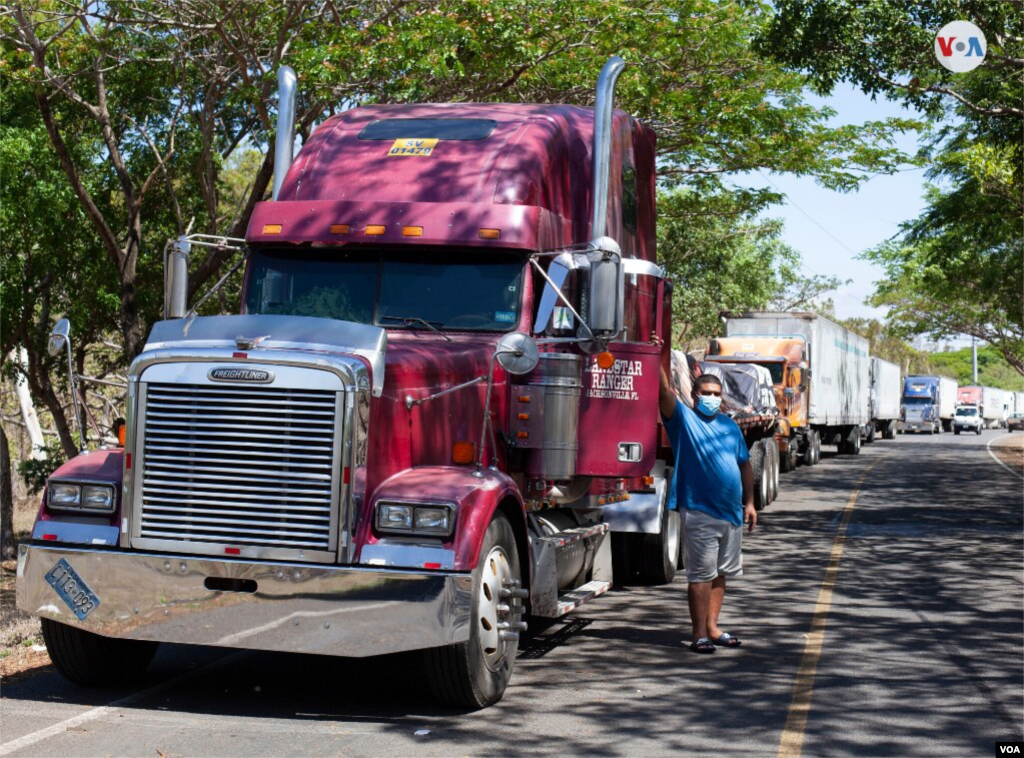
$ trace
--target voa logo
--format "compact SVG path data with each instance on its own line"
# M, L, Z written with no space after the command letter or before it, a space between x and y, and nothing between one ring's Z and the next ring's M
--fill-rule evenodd
M963 73L973 70L983 62L987 49L986 38L979 28L971 22L963 21L954 21L944 26L936 35L934 48L936 57L942 66L955 73Z

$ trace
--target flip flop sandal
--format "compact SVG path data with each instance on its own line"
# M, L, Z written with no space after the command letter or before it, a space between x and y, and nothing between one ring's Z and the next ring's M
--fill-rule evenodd
M737 648L741 646L742 642L737 638L727 632L723 632L717 639L712 641L714 646L730 648Z
M715 652L715 645L711 639L707 637L704 637L690 643L690 649L694 652L702 654L709 654Z

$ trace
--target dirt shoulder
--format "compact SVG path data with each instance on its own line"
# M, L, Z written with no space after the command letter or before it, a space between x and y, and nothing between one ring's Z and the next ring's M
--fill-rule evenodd
M39 620L17 609L15 599L16 573L17 560L0 562L0 680L7 682L13 678L30 675L51 664L45 649ZM19 541L29 540L39 501L33 497L15 504L14 517L15 532Z
M1024 433L1008 433L1005 437L999 438L991 444L989 449L1004 463L1019 472L1024 473Z

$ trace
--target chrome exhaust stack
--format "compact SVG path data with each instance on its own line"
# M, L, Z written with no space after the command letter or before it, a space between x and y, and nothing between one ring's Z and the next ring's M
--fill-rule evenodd
M275 147L274 177L272 192L272 199L277 200L282 184L293 160L295 117L295 106L297 86L297 76L290 66L282 66L278 72L279 93L277 129Z
M607 212L611 151L611 132L614 103L614 91L617 79L626 64L619 56L613 56L603 67L597 83L594 119L594 140L592 148L592 192L593 208L590 238L596 240L607 235Z

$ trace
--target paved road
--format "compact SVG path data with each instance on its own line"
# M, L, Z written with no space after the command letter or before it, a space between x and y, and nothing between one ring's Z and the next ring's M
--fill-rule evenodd
M746 641L741 649L701 657L685 650L685 581L667 587L619 589L567 619L531 632L505 700L486 711L466 714L432 707L421 685L415 656L355 662L305 656L180 647L162 649L141 690L91 691L71 686L50 670L2 687L0 754L166 756L568 754L613 755L777 755L850 755L991 756L997 740L1024 740L1024 650L1022 481L991 458L985 445L1001 432L979 436L903 436L871 445L857 458L825 457L821 465L784 476L782 497L762 514L762 524L745 545L747 575L730 589L723 625ZM863 477L858 497L850 495Z

